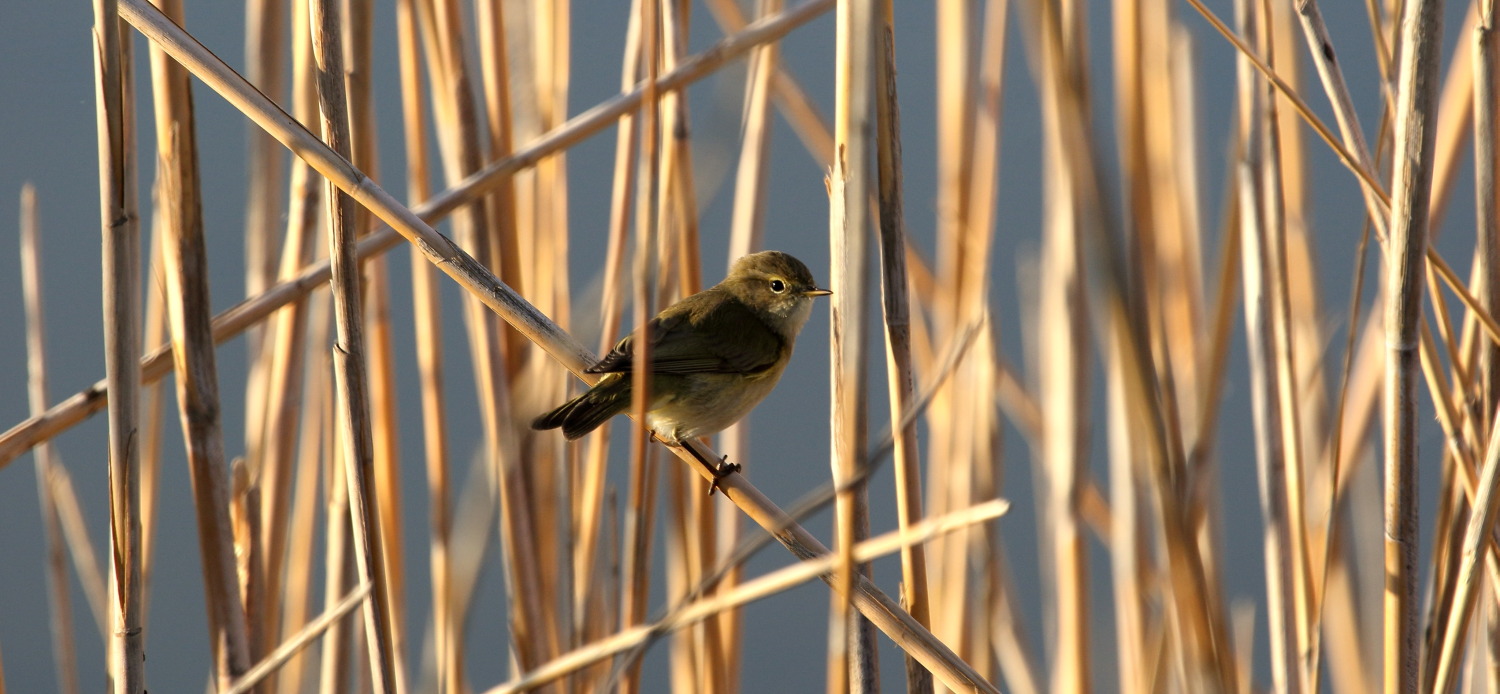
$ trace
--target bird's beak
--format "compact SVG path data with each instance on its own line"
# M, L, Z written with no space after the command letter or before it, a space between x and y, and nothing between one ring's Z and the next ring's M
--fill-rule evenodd
M804 292L804 295L809 296L824 296L834 294L831 290L817 288L813 288Z

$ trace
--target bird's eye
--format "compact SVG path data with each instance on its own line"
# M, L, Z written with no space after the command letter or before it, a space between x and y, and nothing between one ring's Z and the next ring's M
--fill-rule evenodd
M783 293L786 289L786 285L781 279L773 279L770 283L771 290L775 293Z

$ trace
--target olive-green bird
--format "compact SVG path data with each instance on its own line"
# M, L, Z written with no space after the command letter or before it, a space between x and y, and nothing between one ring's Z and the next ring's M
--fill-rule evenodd
M722 283L682 299L659 313L650 323L650 366L653 374L647 420L656 437L668 445L681 446L684 440L716 433L741 419L772 390L790 359L797 334L810 315L814 297L833 293L817 287L809 269L794 257L780 251L766 251L738 258ZM561 428L568 439L577 439L631 406L635 334L620 340L608 355L585 371L605 374L591 389L532 421L533 429Z

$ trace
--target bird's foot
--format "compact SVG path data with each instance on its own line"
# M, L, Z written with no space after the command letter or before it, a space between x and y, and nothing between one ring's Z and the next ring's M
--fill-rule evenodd
M710 483L708 495L712 496L716 490L720 489L720 481L730 474L737 473L742 470L742 466L737 463L727 463L727 453L721 459L713 471L713 478Z

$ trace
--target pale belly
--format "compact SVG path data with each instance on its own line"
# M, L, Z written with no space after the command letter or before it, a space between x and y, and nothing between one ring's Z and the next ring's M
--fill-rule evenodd
M764 399L774 387L779 379L782 369L777 368L755 377L709 374L675 377L676 382L666 389L676 392L675 396L654 398L653 408L648 414L648 422L658 438L670 443L716 433L739 421Z

